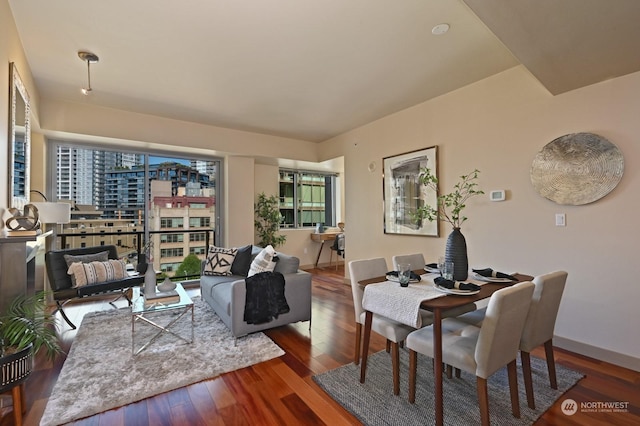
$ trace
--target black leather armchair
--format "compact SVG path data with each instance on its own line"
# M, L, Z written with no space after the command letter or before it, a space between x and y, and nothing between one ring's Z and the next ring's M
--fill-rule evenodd
M71 328L75 329L76 327L70 320L65 313L63 309L64 305L71 300L104 293L115 292L120 292L131 305L131 301L127 294L127 290L144 282L144 276L129 277L121 280L92 284L78 287L73 287L71 278L67 273L68 267L63 255L84 255L97 253L107 251L109 259L118 259L117 250L116 246L112 245L99 246L52 251L45 253L45 260L47 272L54 299L57 305L57 309Z

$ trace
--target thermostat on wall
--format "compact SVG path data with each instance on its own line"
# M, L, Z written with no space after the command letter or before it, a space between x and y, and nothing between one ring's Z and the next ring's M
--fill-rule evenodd
M493 201L504 201L505 199L505 190L493 190L491 191L490 192L490 200Z

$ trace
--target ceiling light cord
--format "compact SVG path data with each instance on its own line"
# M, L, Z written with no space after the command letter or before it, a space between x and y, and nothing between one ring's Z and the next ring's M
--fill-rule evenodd
M98 62L99 60L98 56L92 53L83 51L78 51L78 55L80 59L87 62L87 74L88 88L82 88L82 92L84 95L88 95L92 92L90 66L91 62Z

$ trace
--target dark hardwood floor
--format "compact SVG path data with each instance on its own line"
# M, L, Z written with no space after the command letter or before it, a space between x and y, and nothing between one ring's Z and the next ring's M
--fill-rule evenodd
M343 281L344 269L312 269L313 276L313 318L311 332L306 322L266 331L267 335L287 352L284 356L148 399L99 414L72 424L78 425L284 425L324 425L359 424L356 418L343 409L319 388L312 380L313 375L352 362L355 329L351 290ZM561 399L570 398L578 402L628 402L628 413L579 412L572 416L563 415L559 401L537 421L535 425L640 425L640 373L556 348L557 363L582 372L587 375ZM36 369L26 384L26 400L28 409L24 418L24 425L38 425L65 358L61 355L52 363L39 356L36 362ZM101 309L111 309L105 300L73 304L67 309L75 323L79 323L85 312ZM60 334L63 346L68 351L76 332L64 327ZM4 407L0 413L0 426L14 425L11 408ZM371 351L384 350L385 341L372 333ZM543 357L543 352L539 347L532 356ZM188 290L193 295L199 295L199 288Z

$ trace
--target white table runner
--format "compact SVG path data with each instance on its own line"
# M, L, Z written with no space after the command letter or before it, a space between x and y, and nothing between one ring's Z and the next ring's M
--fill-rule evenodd
M365 287L362 302L363 308L371 312L416 328L422 327L422 318L419 312L421 302L427 300L445 296L445 294L435 289L433 285L433 277L428 277L424 274L421 281L417 283L410 283L407 288L400 287L399 283L388 281L374 284L370 284Z
M363 308L374 313L410 326L416 328L422 327L422 318L419 312L421 302L427 300L445 296L447 295L435 289L433 279L440 275L431 273L421 275L421 281L417 283L410 283L409 287L403 288L397 282L387 281L374 284L370 284L365 287L362 302ZM474 279L470 275L466 282L482 285L487 283Z

